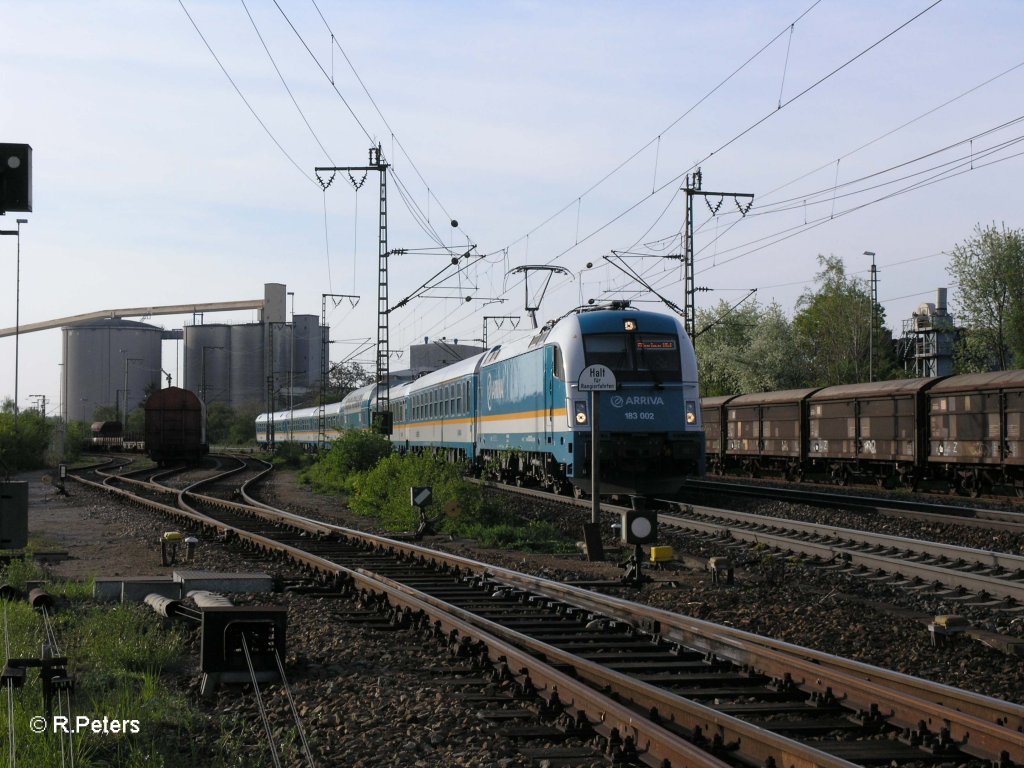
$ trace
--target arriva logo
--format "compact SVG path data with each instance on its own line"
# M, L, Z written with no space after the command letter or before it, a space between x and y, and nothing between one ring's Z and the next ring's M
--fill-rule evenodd
M662 396L629 396L624 398L618 395L610 397L610 402L613 407L620 408L624 406L661 406L665 404Z

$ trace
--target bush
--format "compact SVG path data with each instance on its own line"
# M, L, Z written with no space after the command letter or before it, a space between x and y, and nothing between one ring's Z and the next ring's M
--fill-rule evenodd
M303 446L296 443L286 443L277 443L273 459L274 466L281 466L298 469L309 466L313 460L311 454L306 451Z
M332 493L346 493L352 491L352 481L355 474L368 471L382 459L391 453L391 445L387 437L374 433L346 429L332 445L330 450L315 464L302 474L302 480L310 484L318 491Z
M26 410L19 413L17 431L14 422L13 403L8 411L6 403L0 416L0 469L12 471L36 469L45 465L45 454L50 444L52 425L35 410Z
M415 486L431 486L433 493L433 503L427 513L433 517L445 514L441 529L454 531L459 522L466 520L480 521L484 510L480 488L465 482L462 477L464 468L461 464L451 464L429 455L403 455L393 454L381 460L370 471L355 475L351 483L353 494L349 500L349 507L358 514L375 517L387 528L393 530L406 530L417 527L418 513L410 502L410 489Z

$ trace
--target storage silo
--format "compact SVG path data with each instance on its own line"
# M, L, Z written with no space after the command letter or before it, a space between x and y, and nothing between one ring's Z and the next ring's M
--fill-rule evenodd
M63 359L65 370L65 409L70 420L92 422L95 410L102 406L114 407L120 420L124 420L125 402L129 413L143 402L148 390L160 387L162 329L148 324L115 318L84 321L63 327Z
M229 403L231 388L230 367L231 353L231 326L224 324L184 326L184 388L195 392L206 405L216 402Z
M279 392L283 403L287 398L287 394L292 348L292 327L288 324L275 322L268 325L272 340L273 355L271 360L272 368L266 374L273 373L275 382L274 386L275 392Z
M289 374L294 383L295 399L306 399L311 392L318 391L319 384L323 337L320 331L319 318L315 315L295 315L293 319L292 332L294 342L293 357L289 362Z
M264 357L264 324L245 324L231 327L231 378L232 384L230 405L233 409L256 402L261 403L265 402L267 387Z

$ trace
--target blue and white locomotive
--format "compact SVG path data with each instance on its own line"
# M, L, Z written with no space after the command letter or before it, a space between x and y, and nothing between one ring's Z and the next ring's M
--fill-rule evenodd
M601 363L614 371L618 390L595 393L600 399L601 491L607 493L646 495L677 492L686 477L704 474L705 456L694 349L680 321L674 316L635 310L617 302L610 308L580 309L543 327L530 337L498 346L411 381L391 384L388 395L393 427L391 440L398 451L429 451L467 462L477 470L508 482L534 484L560 492L590 492L591 436L590 393L578 391L577 380L585 367ZM376 384L351 392L340 405L328 406L328 440L337 433L334 427L367 429L376 406ZM312 431L292 429L294 439L316 440L318 408L295 411L293 421L312 426ZM272 414L276 441L288 440L289 411ZM257 418L257 440L266 443L268 415Z

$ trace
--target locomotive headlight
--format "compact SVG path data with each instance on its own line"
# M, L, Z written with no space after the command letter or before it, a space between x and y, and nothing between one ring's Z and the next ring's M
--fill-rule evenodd
M636 331L637 325L635 320L628 319L624 321L624 330L628 332Z
M687 425L694 425L697 419L696 412L696 401L685 401L685 419Z
M588 413L588 409L586 401L574 401L574 413L575 423L582 426L587 424L589 420Z

